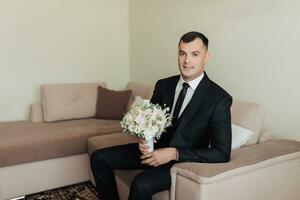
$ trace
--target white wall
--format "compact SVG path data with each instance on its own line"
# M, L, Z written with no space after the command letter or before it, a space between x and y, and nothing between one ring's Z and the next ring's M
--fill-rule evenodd
M130 0L130 25L131 79L150 83L154 83L157 79L169 76L177 73L177 45L179 37L184 33L191 30L195 30L205 33L210 40L210 60L206 70L209 76L231 93L234 98L261 103L267 107L268 112L265 124L265 129L269 130L278 138L300 139L300 125L299 121L300 101L300 81L298 77L300 73L300 58L299 54L300 46L300 1L294 0L256 0L250 1L228 0L224 1L210 0L163 0Z
M248 1L228 0L224 1L210 0L188 0L184 1L174 0L130 0L130 2L122 0L63 0L28 0L24 1L12 0L0 0L0 121L20 120L27 119L28 107L31 102L39 100L40 96L39 88L41 84L50 83L106 81L110 88L118 89L123 88L129 79L146 83L154 83L157 79L169 76L177 73L177 45L179 37L184 33L191 30L196 30L205 33L210 40L210 61L206 70L211 78L221 85L232 94L234 98L257 102L266 105L268 110L265 127L272 132L279 138L290 138L300 140L300 126L298 114L300 110L300 83L298 79L300 58L298 54L300 47L300 16L299 12L300 2L296 0L258 0Z
M29 103L40 99L40 93L39 89L41 84L53 83L95 82L103 81L107 82L108 86L116 89L123 88L129 79L129 59L128 0L122 0L42 0L28 0L24 1L16 0L0 0L0 7L0 121L21 120L27 119Z

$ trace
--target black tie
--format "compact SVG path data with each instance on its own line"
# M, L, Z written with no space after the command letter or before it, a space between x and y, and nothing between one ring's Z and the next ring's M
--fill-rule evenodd
M180 92L179 96L178 96L176 104L173 112L172 125L171 127L168 127L167 134L162 134L162 136L161 141L159 145L162 145L159 147L167 147L169 144L172 138L177 126L179 113L181 109L182 104L184 100L188 87L189 89L189 84L185 83L182 84L182 89Z
M187 89L189 88L189 84L184 82L182 85L182 90L181 90L176 103L173 114L173 125L176 125L176 123L178 119L179 115L184 99L186 95Z

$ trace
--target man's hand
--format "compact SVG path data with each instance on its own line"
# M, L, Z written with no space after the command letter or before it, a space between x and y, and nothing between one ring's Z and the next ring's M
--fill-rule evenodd
M142 161L141 163L144 164L151 166L158 166L169 162L173 160L176 160L177 156L177 152L176 148L170 147L168 148L163 148L155 150L152 152L144 154L140 157Z
M146 154L149 153L149 146L148 148L146 140L140 138L138 139L139 149L142 154ZM154 144L155 143L157 142L155 138L153 140Z

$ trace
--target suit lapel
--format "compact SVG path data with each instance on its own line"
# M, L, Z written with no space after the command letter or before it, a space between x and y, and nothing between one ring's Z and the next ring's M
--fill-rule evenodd
M204 76L202 81L200 82L195 91L192 98L182 114L179 120L180 120L175 132L174 131L174 136L180 132L187 124L187 123L191 121L198 110L198 109L203 102L207 96L207 94L209 87L209 79L205 72L204 71ZM175 138L177 137L172 137Z
M167 105L165 106L170 108L170 112L171 112L173 104L175 93L176 87L179 80L180 76L176 76L175 78L170 80L171 81L167 84L168 86L164 89L163 93L166 94L165 96L165 100L164 98L163 102L165 104Z

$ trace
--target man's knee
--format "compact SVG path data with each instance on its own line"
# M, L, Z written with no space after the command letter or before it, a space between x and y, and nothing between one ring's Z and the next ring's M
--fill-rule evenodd
M135 176L131 184L130 191L130 193L135 194L151 195L151 184L149 184L142 176L136 175L138 176Z
M90 159L90 163L92 168L97 167L95 166L100 166L104 164L106 164L107 160L107 152L106 152L101 149L95 151L91 154Z

